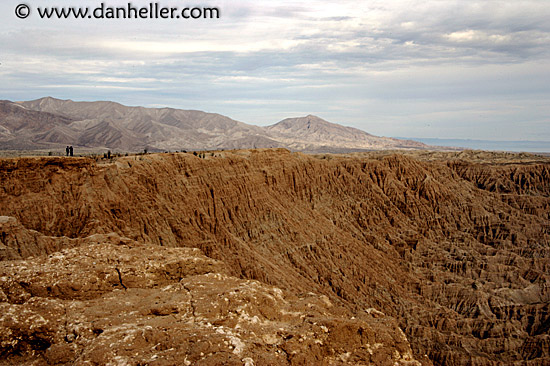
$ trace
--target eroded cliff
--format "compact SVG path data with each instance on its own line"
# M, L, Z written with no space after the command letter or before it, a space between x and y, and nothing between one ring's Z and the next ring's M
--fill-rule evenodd
M160 154L124 157L106 164L89 159L39 158L1 160L0 215L11 216L2 223L2 259L11 260L33 256L25 266L34 267L34 262L62 249L76 251L94 244L93 235L118 236L162 251L180 247L196 247L209 257L223 262L226 276L258 281L263 286L275 286L299 298L311 293L323 297L347 313L339 321L368 312L384 313L384 318L395 319L408 337L417 361L442 365L486 365L509 364L542 365L550 363L549 338L550 224L550 164L547 160L471 161L456 153L429 159L403 155L309 156L278 149L209 153L204 160L191 154ZM341 362L337 350L323 353L325 362ZM4 275L29 284L6 269ZM344 361L357 363L362 359L355 356ZM381 334L393 334L389 324ZM40 294L49 300L59 295Z

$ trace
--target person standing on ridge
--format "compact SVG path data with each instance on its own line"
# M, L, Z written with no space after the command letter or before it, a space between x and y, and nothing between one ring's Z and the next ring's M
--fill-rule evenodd
M66 146L66 156L69 156L69 146Z
M69 149L69 153L72 158L73 155L73 146L70 146Z

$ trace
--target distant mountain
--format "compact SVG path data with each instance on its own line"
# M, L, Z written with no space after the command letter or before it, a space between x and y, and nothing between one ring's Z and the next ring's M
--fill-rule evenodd
M265 134L262 128L236 121L222 115L191 110L181 110L169 108L158 108L130 107L112 102L75 102L67 100L60 100L48 97L32 101L18 103L23 107L32 110L57 114L74 120L72 127L78 134L78 140L75 144L88 147L99 147L132 151L137 151L146 148L153 150L207 149L225 148L234 141L240 141L243 146L247 144L246 137L254 140L257 135L264 136Z
M289 118L267 127L249 125L219 114L169 108L129 107L110 101L87 102L77 102L46 97L37 100L21 102L0 101L0 149L30 149L63 147L69 144L89 148L106 148L125 151L156 150L183 150L283 147L296 151L317 152L339 152L382 149L427 149L427 145L414 141L374 136L358 129L331 123L313 115L297 118Z
M18 104L8 101L0 101L0 145L2 149L39 149L62 144L66 141L74 141L77 137L77 135L70 126L75 121L70 118L55 114L30 110Z
M266 127L266 131L275 139L284 143L293 149L298 150L314 150L319 147L332 148L357 149L422 149L427 147L425 144L415 141L375 136L358 129L328 122L316 116L310 115L304 117L285 119L271 126Z

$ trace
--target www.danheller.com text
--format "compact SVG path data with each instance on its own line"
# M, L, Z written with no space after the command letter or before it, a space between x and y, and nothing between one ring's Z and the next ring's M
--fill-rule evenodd
M152 2L142 6L137 6L129 2L124 6L112 6L102 3L94 7L37 7L36 9L40 18L45 19L68 19L72 18L77 19L216 19L220 18L220 9L217 7L183 7L165 6L158 2ZM31 13L31 8L25 4L21 4L16 7L15 12L16 16L22 19L27 18Z

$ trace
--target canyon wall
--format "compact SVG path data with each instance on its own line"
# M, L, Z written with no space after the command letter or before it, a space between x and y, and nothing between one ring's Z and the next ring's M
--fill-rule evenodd
M204 159L184 153L129 156L103 162L85 158L25 158L0 160L0 213L3 217L0 254L5 263L27 259L26 263L61 250L68 253L94 244L93 235L115 236L150 247L197 248L208 257L223 264L227 276L278 288L296 297L323 296L345 314L380 314L386 319L394 319L405 334L412 348L411 362L440 365L544 365L550 362L549 310L550 296L550 161L542 159L500 161L467 159L459 154L431 157L396 154L373 154L312 156L280 150L250 150L208 152ZM389 333L398 326L388 325L385 332ZM6 266L3 273L16 277Z

